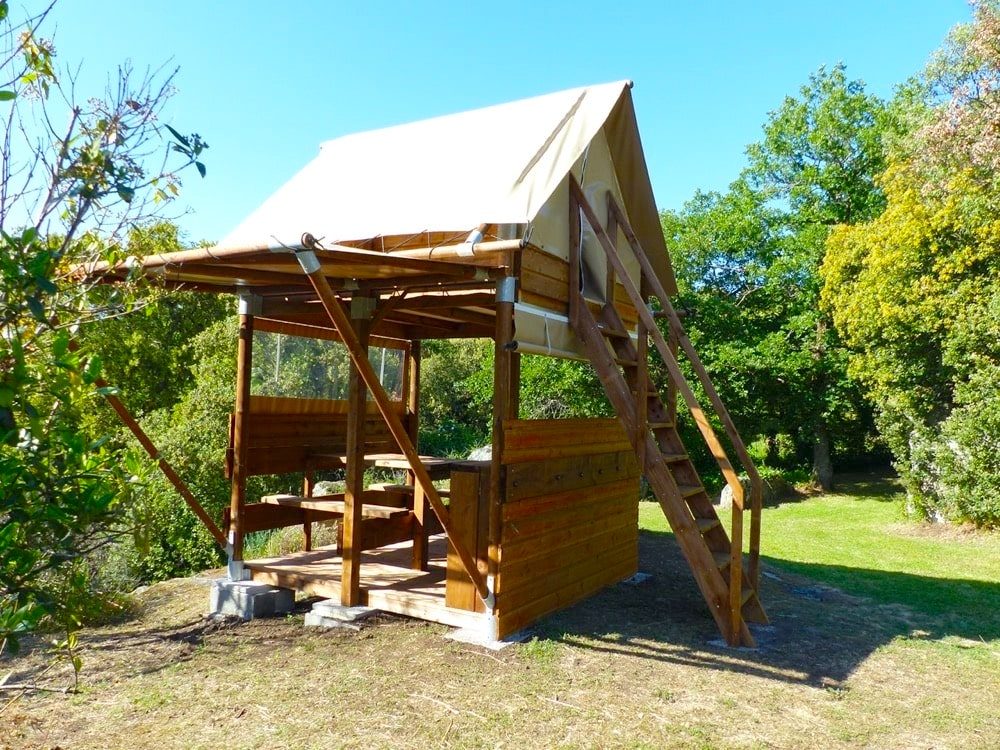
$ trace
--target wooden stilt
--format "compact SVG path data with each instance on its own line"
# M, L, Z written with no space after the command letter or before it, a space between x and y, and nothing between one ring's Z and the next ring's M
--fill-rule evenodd
M413 536L413 553L412 568L422 570L428 570L428 537L426 524L428 509L426 496L415 481L415 474L411 471L407 471L407 484L414 487L413 510L415 518ZM412 341L408 359L408 378L406 382L407 392L407 410L409 414L408 431L414 446L418 446L419 424L419 402L421 349L420 341Z
M243 298L241 302L241 313L239 317L239 334L237 359L236 392L233 427L233 457L231 481L229 544L230 576L239 577L243 556L243 536L242 523L246 484L246 415L249 407L252 358L253 316L249 311L253 308L250 300Z
M367 392L364 381L356 365L352 362L349 378L346 456L346 473L345 504L342 522L342 545L343 571L341 581L341 605L354 606L360 604L360 569L362 542L362 500L364 489L364 437ZM352 301L351 319L357 340L367 363L371 300L365 297L355 297Z
M303 525L304 543L304 551L311 551L312 547L312 521L307 511L306 516L306 520ZM314 475L312 471L305 471L303 479L303 497L312 497L314 492Z
M487 570L488 580L494 580L499 566L501 522L504 483L502 457L504 420L511 418L512 409L515 416L518 400L518 383L513 377L519 369L519 364L514 363L513 353L509 345L513 336L513 323L516 280L511 276L498 283L498 292L494 341L494 387L488 535L488 557Z

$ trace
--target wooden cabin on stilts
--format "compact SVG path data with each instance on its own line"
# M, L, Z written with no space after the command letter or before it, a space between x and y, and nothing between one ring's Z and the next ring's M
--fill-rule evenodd
M231 579L258 581L333 600L477 630L489 638L502 638L637 571L640 476L656 496L719 630L730 644L753 644L747 622L767 622L757 595L761 497L761 479L670 301L676 290L640 143L629 81L583 88L338 139L324 144L319 155L215 247L148 256L129 266L91 266L85 273L110 282L138 272L169 287L239 296L238 367L226 467L232 498L224 518L211 519L164 460L161 466L226 550ZM492 453L485 461L421 456L418 444L421 340L482 337L494 341ZM611 419L527 420L519 414L520 358L525 354L577 359L593 364L616 416ZM682 399L733 493L732 526L724 528L677 431L677 398ZM306 550L272 559L245 559L243 541L251 532L299 525L305 530ZM283 345L286 360L316 361L320 375L312 390L269 388L265 371L281 367ZM749 481L747 496L731 461L677 362L686 356ZM303 473L302 494L247 498L247 476ZM339 520L338 544L312 547L313 523ZM344 492L317 494L315 479L337 468L345 473ZM365 484L367 467L401 470L398 484ZM668 377L659 383L647 364L651 356L661 359ZM143 439L142 430L112 395L125 423ZM749 553L744 556L744 510L749 514Z

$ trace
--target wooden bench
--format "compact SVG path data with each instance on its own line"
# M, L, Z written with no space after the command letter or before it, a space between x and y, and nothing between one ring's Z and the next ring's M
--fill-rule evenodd
M345 509L345 493L307 497L282 494L262 496L261 503L301 509L316 515L333 518L342 517ZM367 490L362 497L362 518L391 518L407 515L410 511L406 506L373 504L370 500L384 497L387 493L380 490Z

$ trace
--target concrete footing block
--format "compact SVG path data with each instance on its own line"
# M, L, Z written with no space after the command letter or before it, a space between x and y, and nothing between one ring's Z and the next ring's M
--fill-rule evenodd
M500 639L494 638L489 630L481 628L459 628L447 633L444 637L450 640L480 647L497 652L517 643L525 642L535 635L535 631L530 628L523 629Z
M375 614L378 610L368 607L361 606L349 607L340 605L328 600L324 600L315 603L311 611L305 615L305 626L310 627L360 629L359 623Z
M294 608L294 590L248 581L234 581L227 579L218 579L213 581L211 585L209 615L237 616L246 621L256 618L271 616L288 612Z

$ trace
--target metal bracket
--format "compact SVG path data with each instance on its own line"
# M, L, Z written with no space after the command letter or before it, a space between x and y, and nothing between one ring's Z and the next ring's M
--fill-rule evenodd
M495 587L495 578L491 575L486 576L487 596L483 598L484 605L486 606L488 612L491 613L494 611L496 604L496 599L494 591Z
M301 267L306 274L312 274L318 272L321 268L320 263L315 253L311 250L296 250L295 255Z
M508 303L512 303L516 302L516 277L509 276L501 279L497 282L497 302Z
M254 294L241 294L239 300L238 313L241 315L249 315L253 316L260 315L262 311L262 297Z

